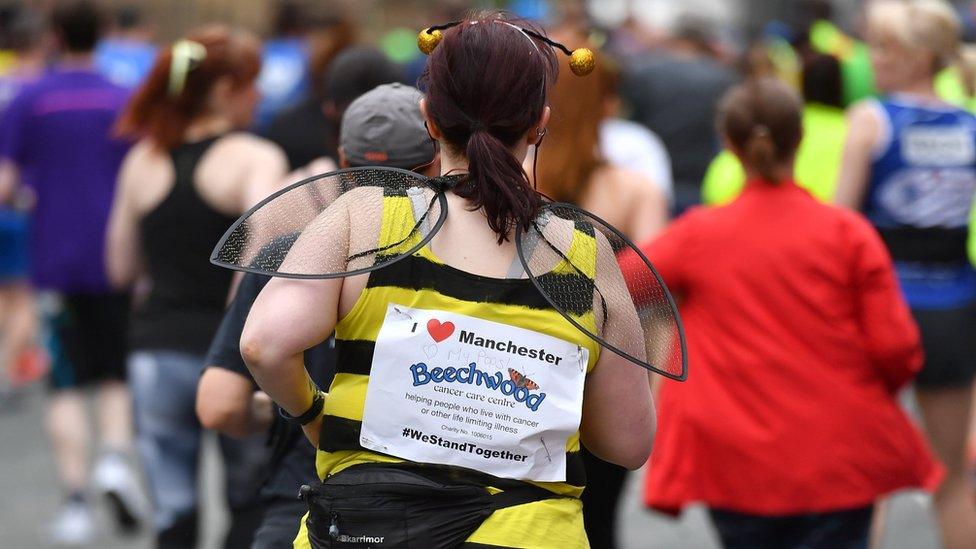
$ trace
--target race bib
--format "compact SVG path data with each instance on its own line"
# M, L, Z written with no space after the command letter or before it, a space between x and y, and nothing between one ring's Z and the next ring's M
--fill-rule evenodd
M566 477L566 440L579 428L588 350L569 342L533 331L463 315L441 311L417 309L390 304L376 342L365 403L360 442L364 448L416 462L461 466L504 478L539 481L564 481Z
M901 137L901 152L907 163L913 166L952 167L971 166L976 160L976 148L971 131L963 127L918 127L906 129Z

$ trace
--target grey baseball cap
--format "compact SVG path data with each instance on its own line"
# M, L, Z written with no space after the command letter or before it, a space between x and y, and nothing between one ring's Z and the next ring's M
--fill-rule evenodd
M341 120L340 145L350 166L377 165L410 169L432 161L435 154L434 144L425 127L419 104L422 94L415 88L398 83L380 85L353 101L346 110Z

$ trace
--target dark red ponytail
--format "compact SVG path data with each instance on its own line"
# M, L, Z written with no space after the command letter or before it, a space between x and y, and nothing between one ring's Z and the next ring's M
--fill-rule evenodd
M118 135L134 139L148 138L161 149L172 149L183 141L186 128L197 119L207 113L210 92L219 79L229 77L234 88L243 88L257 80L261 66L260 42L250 34L224 25L212 24L200 28L191 33L187 38L204 46L207 52L200 64L187 73L184 86L176 96L169 91L173 48L163 49L158 55L149 75L133 95L116 125Z
M545 109L547 90L556 77L557 65L551 47L511 26L528 28L541 34L542 30L523 20L511 19L499 12L470 18L445 31L441 42L432 53L420 83L425 93L428 113L443 134L450 154L464 155L468 161L469 177L454 189L458 195L471 201L473 206L484 210L490 227L502 243L516 223L526 225L534 219L542 202L540 195L533 189L521 164L510 150L526 133L535 128Z

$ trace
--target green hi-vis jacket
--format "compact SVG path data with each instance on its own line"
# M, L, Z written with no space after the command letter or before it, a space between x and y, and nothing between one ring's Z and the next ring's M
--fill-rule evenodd
M847 128L844 112L840 109L810 103L805 107L803 115L804 136L798 152L795 170L798 184L809 191L818 199L825 202L832 200L836 185ZM706 173L702 188L703 201L710 205L721 205L733 201L741 192L746 180L745 172L737 158L730 151L723 151L714 159Z

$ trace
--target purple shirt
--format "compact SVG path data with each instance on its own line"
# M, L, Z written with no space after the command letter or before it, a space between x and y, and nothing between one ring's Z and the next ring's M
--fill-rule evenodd
M110 137L113 124L127 100L127 91L94 72L81 69L54 68L34 83L24 88L8 107L0 120L0 157L13 161L20 170L21 181L36 191L37 203L32 215L30 235L31 279L36 287L72 293L100 293L110 291L105 269L105 232L119 167L128 147L127 143Z
M8 106L23 88L36 80L34 77L29 78L20 76L16 74L8 73L0 77L0 113L4 112Z

